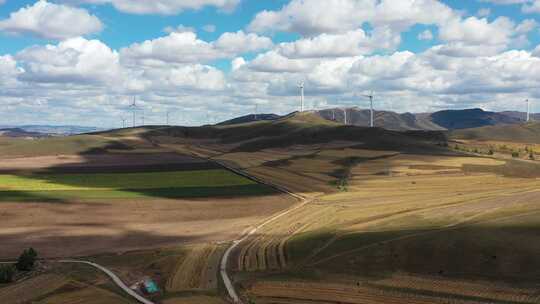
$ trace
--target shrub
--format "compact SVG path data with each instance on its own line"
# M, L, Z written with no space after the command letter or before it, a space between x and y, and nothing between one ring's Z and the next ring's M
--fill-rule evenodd
M494 153L493 149L489 149L488 154L489 155L494 155Z
M529 155L529 159L531 160L535 160L535 157L534 152L531 151Z
M512 152L512 157L514 158L518 158L520 156L519 152L515 151Z
M0 283L11 283L15 274L15 268L11 265L0 265Z
M16 265L17 270L22 271L29 271L33 269L37 258L37 253L33 248L29 248L29 249L23 251L23 252L19 257L17 262Z

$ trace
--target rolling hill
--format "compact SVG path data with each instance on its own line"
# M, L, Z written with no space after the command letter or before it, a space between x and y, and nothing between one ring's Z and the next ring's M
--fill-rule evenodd
M423 149L430 150L437 144L446 143L446 137L442 131L426 131L410 130L401 132L379 128L370 128L345 125L325 119L312 112L303 112L288 115L276 120L268 121L261 121L230 125L207 126L195 128L181 127L156 128L146 133L144 137L153 138L167 136L197 139L216 139L222 144L234 145L234 151L242 151L246 152L272 148L279 148L297 145L318 144L336 141L350 141L357 142L361 146L366 146L379 149L411 149L418 151Z
M450 130L459 129L463 129L480 127L492 125L507 124L515 124L523 122L520 119L500 113L485 111L481 109L468 109L464 110L448 110L436 112L430 115L431 122Z
M523 124L503 125L489 126L477 128L457 130L451 132L451 138L458 139L486 141L490 140L495 141L515 142L524 143L533 143L540 144L540 122L534 122L536 123Z
M516 118L522 121L525 121L526 119L526 112L510 111L503 111L505 112L500 112L500 113L510 117ZM531 113L531 119L535 121L540 121L540 113Z
M411 113L405 113L401 114L389 111L375 111L374 116L374 122L375 126L391 130L403 131L408 130L445 130L442 127L430 121L430 119L423 116L419 116ZM370 110L354 107L352 108L338 108L321 110L316 112L320 117L337 122L344 123L346 116L347 124L358 126L368 127L370 120Z
M257 121L268 121L275 120L281 118L281 116L276 114L250 114L248 115L242 116L218 123L218 125L231 125L236 124L247 123Z
M525 122L526 113L520 112L495 112L485 111L481 109L466 109L462 110L445 110L432 113L399 113L388 111L375 111L374 116L374 126L392 130L402 131L409 130L452 130L473 128L505 124L519 124ZM351 108L338 108L315 111L316 114L325 119L341 123L346 123L350 125L369 127L370 115L369 109ZM532 120L540 120L540 114L531 114Z

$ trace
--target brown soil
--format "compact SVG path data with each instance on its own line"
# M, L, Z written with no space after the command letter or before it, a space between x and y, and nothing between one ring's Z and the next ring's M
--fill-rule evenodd
M114 252L170 246L190 242L223 241L235 239L248 227L293 204L294 200L284 195L272 196L189 200L119 200L103 202L43 203L0 203L0 210L0 259L9 259L18 256L23 249L32 246L44 257L56 257L81 256L107 252Z
M0 173L16 173L29 171L34 172L77 173L108 172L140 172L141 170L154 171L187 170L210 169L218 166L205 160L188 156L171 153L148 153L142 154L124 153L117 154L87 155L65 155L49 156L1 159L0 164Z

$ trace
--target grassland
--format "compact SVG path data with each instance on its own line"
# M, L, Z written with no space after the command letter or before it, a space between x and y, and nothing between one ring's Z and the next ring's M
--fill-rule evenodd
M39 273L19 283L6 286L0 285L0 293L3 303L15 304L34 303L42 304L73 303L93 304L102 303L109 304L132 303L130 299L126 298L120 290L104 275L96 271L90 267L78 265L69 265L53 263L46 263L39 266Z
M168 198L210 197L248 195L262 195L273 194L273 190L226 170L220 169L210 170L163 172L117 173L69 174L0 175L0 201L21 201L52 200L127 199L137 199L163 197Z
M160 146L141 135L149 130L130 129L107 133L24 142L25 149L14 149L11 154L8 146L0 147L9 153L0 155L0 227L1 259L15 258L24 248L33 246L45 257L62 257L83 256L106 252L113 252L173 246L184 243L225 241L234 238L249 226L294 203L293 199L277 193L271 188L242 177L204 159L182 155Z
M141 132L133 130L112 134L97 134L110 140L116 136L147 149L173 151L184 154L214 159L308 198L307 204L270 223L240 245L231 255L230 266L237 286L245 302L294 304L315 303L460 303L540 303L537 289L539 276L540 189L539 168L534 161L511 160L503 154L485 155L446 148L445 136L435 132L400 132L340 126L303 113L273 122L259 122L242 125L196 128L155 128ZM221 303L219 284L215 279L218 257L224 246L215 241L233 238L250 226L291 205L291 201L279 195L251 196L245 201L234 198L183 200L179 199L145 200L123 200L122 205L107 203L107 208L96 210L89 204L47 205L47 210L28 204L20 211L29 217L28 221L11 222L7 230L7 243L20 235L15 227L31 227L30 231L42 231L41 217L56 213L85 214L89 217L71 219L62 223L63 231L77 231L77 237L92 241L96 249L95 233L108 241L97 247L100 252L112 243L123 243L117 250L138 250L142 243L151 243L150 248L169 247L165 249L96 256L95 261L110 267L129 283L143 276L156 278L164 292L158 300L164 303ZM59 225L49 226L51 234L38 237L48 242L60 238L59 244L72 245L68 233L59 237ZM193 244L173 248L182 238ZM113 214L124 212L121 222ZM69 247L71 254L84 252ZM472 139L455 139L465 144ZM70 186L80 186L86 183L66 184ZM83 230L74 229L82 222Z
M470 171L469 165L490 168L500 166L503 161L486 158L433 156L398 155L387 158L367 161L351 167L346 190L322 195L306 207L275 223L245 244L238 254L238 278L244 278L247 295L257 303L302 303L306 301L325 302L335 300L346 303L450 303L536 303L535 283L538 276L536 253L540 248L536 245L540 219L540 180L533 178L506 177L492 173ZM276 250L271 245L281 244L285 262L269 265L265 262L274 260ZM444 287L448 284L462 284L464 289ZM268 286L265 280L286 282ZM245 280L247 273L252 273L252 279ZM392 280L393 286L380 284ZM293 162L283 166L295 166Z
M510 158L528 160L540 160L540 123L528 123L530 124L493 126L471 129L459 130L454 131L449 134L452 141L451 145L454 149L470 153L489 155L501 158Z
M436 134L403 134L395 140L393 133L379 134L380 130L370 134L328 125L319 126L317 131L309 129L318 122L308 121L302 124L302 118L296 116L293 131L272 133L289 122L260 123L205 131L205 134L185 134L186 130L176 130L175 140L161 138L169 148L217 159L239 168L255 176L308 197L310 203L260 230L233 253L235 279L241 286L244 298L259 303L325 303L338 301L342 303L537 303L536 283L539 276L538 242L540 189L539 168L532 162L513 160L496 153L488 157L444 148ZM244 127L265 129L266 138L252 138L249 131L241 135L236 134ZM333 141L324 138L330 134L335 136ZM516 142L520 146L533 144Z

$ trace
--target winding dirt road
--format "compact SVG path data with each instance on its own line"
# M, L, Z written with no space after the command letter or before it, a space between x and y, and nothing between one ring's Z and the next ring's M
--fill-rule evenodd
M311 202L311 201L302 196L291 192L285 188L274 184L269 183L235 168L231 167L224 163L216 160L212 160L223 167L235 173L261 184L264 184L277 190L294 197L300 201L300 203L272 217L255 227L238 239L232 242L231 246L229 246L222 257L220 264L220 274L230 297L234 303L241 304L242 302L237 293L234 287L234 285L227 271L227 267L230 253L244 241L254 234L259 230L270 223L302 207Z

